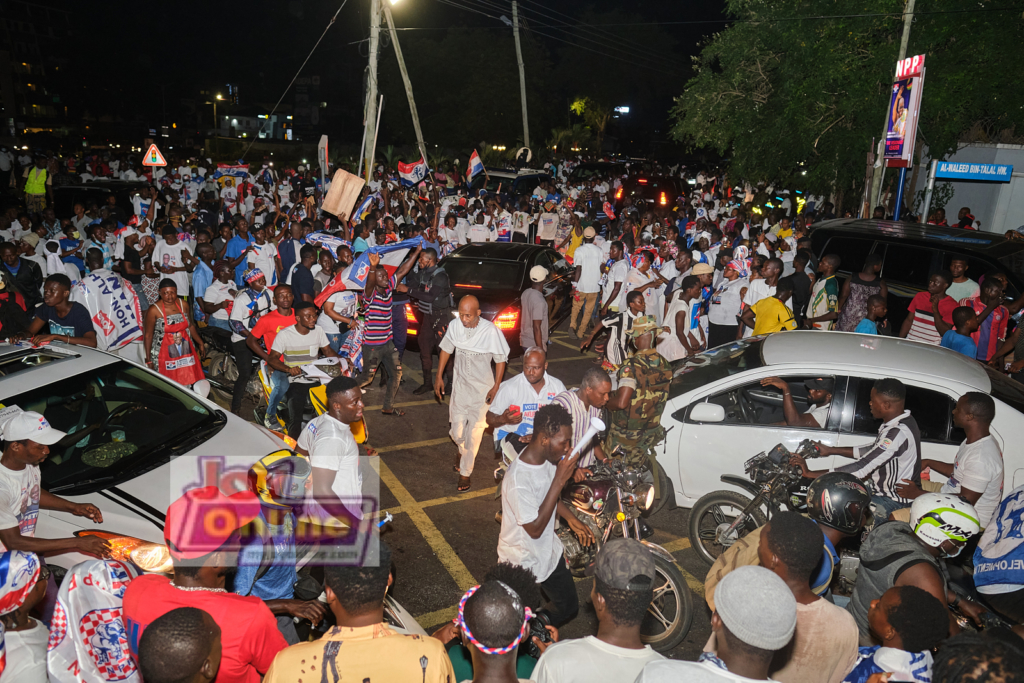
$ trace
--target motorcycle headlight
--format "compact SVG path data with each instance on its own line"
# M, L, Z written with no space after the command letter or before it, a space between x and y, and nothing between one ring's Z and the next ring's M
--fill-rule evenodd
M638 505L640 509L645 511L650 509L653 505L655 500L655 491L653 486L646 484L644 484L639 486L636 492L636 495L639 502Z

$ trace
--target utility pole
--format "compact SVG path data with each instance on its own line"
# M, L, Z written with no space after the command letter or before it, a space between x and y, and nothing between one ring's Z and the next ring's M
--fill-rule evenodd
M883 126L881 145L882 151L881 166L875 169L870 196L872 202L871 211L877 203L881 189L882 177L885 169L884 148L888 126L889 111L887 106L886 122ZM898 58L898 62L903 60L906 56L915 8L915 0L907 0L904 15L904 23ZM906 170L902 169L900 175L900 183L905 179ZM898 204L895 209L895 214L898 218L899 210ZM898 199L903 198L900 190Z
M524 144L528 149L530 146L530 137L529 130L525 78L524 63L521 48L519 29L518 4L515 0L512 1L513 24L513 29L517 54L520 82L522 109L524 140Z
M365 122L364 147L362 154L365 165L365 179L368 183L372 178L373 161L375 138L374 130L377 117L377 73L379 46L380 20L381 9L379 0L370 0L371 5L369 47L369 62Z
M384 12L390 35L395 51L408 100L418 146L424 162L429 164L411 84L407 71L394 23L392 13L389 6L385 3Z

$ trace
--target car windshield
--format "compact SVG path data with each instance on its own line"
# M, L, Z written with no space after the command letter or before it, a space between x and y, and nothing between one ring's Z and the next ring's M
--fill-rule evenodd
M54 493L80 494L101 488L162 464L175 450L194 438L210 436L227 422L222 412L210 410L190 391L123 361L65 378L4 399L4 404L43 414L54 428L69 433L64 439L50 447L50 456L40 467L43 488Z
M735 341L673 363L674 372L670 390L670 398L684 394L721 379L764 365L761 353L763 338Z
M523 281L523 272L524 264L518 262L481 259L457 258L443 260L441 265L447 274L452 287L475 289L518 289Z
M981 365L986 371L992 384L991 391L991 395L1012 407L1020 413L1024 414L1024 385L1016 381L1009 378L1005 375L986 365Z

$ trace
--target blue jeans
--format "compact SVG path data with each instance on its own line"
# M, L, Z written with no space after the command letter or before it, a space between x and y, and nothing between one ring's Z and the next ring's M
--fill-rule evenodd
M227 319L223 319L211 317L207 317L207 322L208 326L215 327L226 331L231 333L231 328Z
M340 354L341 349L352 330L347 330L346 332L334 334L328 333L326 334L331 348L335 353Z
M875 523L878 524L887 521L890 514L897 510L909 507L910 503L901 503L893 499L876 494L871 496L871 502L872 512L875 518Z
M266 413L268 419L272 419L276 417L278 406L288 390L289 386L288 378L289 374L281 371L273 370L270 379L272 390L268 402L268 407Z

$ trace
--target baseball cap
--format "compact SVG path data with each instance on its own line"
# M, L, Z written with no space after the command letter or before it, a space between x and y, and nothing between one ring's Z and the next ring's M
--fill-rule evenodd
M634 539L619 538L608 541L599 551L595 561L586 571L587 576L595 576L605 584L613 588L623 590L646 590L653 587L655 579L655 563L650 551L641 543Z
M9 418L2 426L3 439L8 442L26 440L45 445L50 445L54 444L66 436L65 432L52 428L44 416L37 412L31 411L22 411Z
M790 642L795 631L797 612L795 598L783 580L770 570L763 567L749 565L739 567L726 575L718 585L714 594L716 611L723 623L734 636L746 644L764 650L775 651L783 648Z
M591 227L587 227L583 233L584 238L588 239L592 239L596 237L596 233L595 229Z
M834 380L831 378L814 378L803 381L805 386L808 390L823 390L831 393L834 389Z
M709 264L703 263L697 263L692 267L691 274L696 275L710 274L714 272L714 269Z
M543 282L547 278L549 271L543 266L538 265L531 268L529 275L532 282Z
M259 517L260 505L258 497L252 491L242 491L227 497L215 486L206 486L189 490L169 506L166 516L164 537L171 555L175 560L186 560L198 558L220 549L236 531Z

